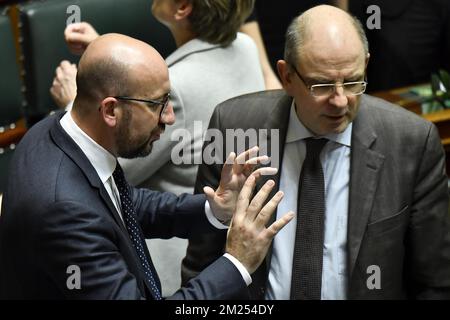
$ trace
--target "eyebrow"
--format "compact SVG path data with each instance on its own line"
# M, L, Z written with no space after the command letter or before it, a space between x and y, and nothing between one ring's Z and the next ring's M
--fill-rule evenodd
M167 92L163 94L163 95L156 98L146 98L146 100L151 100L160 101L164 99L169 93L170 95L170 91Z
M166 92L163 94L163 95L156 99L153 100L160 100L164 99L167 95L170 95L170 90Z

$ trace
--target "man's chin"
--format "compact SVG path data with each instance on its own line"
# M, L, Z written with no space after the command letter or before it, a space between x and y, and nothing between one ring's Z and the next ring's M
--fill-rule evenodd
M141 158L148 156L151 152L153 147L153 141L151 142L146 144L137 149L130 151L132 150L129 150L118 155L122 158L128 159Z
M151 153L152 149L152 145L149 149L143 151L136 154L135 158L142 158L147 156Z

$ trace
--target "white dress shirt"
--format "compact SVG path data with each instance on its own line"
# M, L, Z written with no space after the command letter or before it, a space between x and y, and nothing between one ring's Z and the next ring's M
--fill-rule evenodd
M98 175L122 220L120 195L112 175L116 167L117 160L112 154L97 143L90 137L76 124L71 115L71 112L66 112L60 121L61 126L80 148L86 156L94 168ZM251 276L243 265L236 258L229 254L224 254L224 256L230 260L234 264L241 274L246 284L249 285L252 281ZM205 201L205 211L208 221L217 228L222 229L228 227L219 222L215 217L210 208L208 201Z
M112 176L113 173L116 167L117 160L113 155L97 143L78 126L73 119L70 112L66 112L64 116L61 118L60 123L63 128L66 132L75 142L80 148L86 156L94 168L119 214L122 219L121 210L121 205L119 192Z
M345 131L340 134L329 134L323 137L330 140L323 149L320 156L325 182L325 210L322 284L321 299L347 299L347 265L346 260L347 226L349 196L350 158L352 123ZM314 136L299 120L293 103L291 107L280 177L280 188L284 193L284 197L278 207L277 214L277 219L289 211L297 212L297 206L299 179L302 166L306 153L305 139ZM297 215L293 220L275 236L274 241L266 295L266 299L290 299L293 258L297 220Z

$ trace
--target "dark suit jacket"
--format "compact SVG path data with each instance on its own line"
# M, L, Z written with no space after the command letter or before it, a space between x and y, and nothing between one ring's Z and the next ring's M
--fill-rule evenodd
M399 107L363 94L359 112L353 123L351 155L350 192L348 219L347 255L349 288L348 295L349 299L373 299L432 298L450 297L450 225L448 211L448 196L444 154L436 128L429 122ZM217 107L211 119L210 126L224 132L226 128L241 128L245 130L250 128L267 129L269 134L267 145L271 144L270 129L279 129L279 158L282 158L292 98L278 90L246 95L226 101ZM224 242L224 234L216 233L214 237L191 238L187 254L183 262L183 280L190 278L221 253ZM220 165L202 165L198 173L196 191L200 191L204 185L216 186L220 177ZM265 263L253 276L253 297L263 298L270 259L270 252ZM366 283L373 271L368 272L367 268L372 265L379 265L381 273L381 290L369 290ZM258 181L257 189L270 177ZM278 185L281 168L275 179Z
M95 170L81 150L62 128L59 122L62 115L58 114L39 122L30 130L18 146L11 164L8 189L4 195L0 220L0 299L133 299L152 298L138 258L122 221ZM186 237L199 232L210 232L214 230L207 220L204 211L204 195L185 195L177 197L172 194L132 188L132 198L143 233L148 238ZM228 299L246 296L248 290L237 268L227 259L222 257L184 288L174 294L173 299ZM72 274L67 272L70 265L79 266L81 273L81 289L70 290L65 283Z

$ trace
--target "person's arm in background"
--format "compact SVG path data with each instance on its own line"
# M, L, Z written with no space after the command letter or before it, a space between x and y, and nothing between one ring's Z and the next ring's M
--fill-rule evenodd
M86 22L81 22L79 23L69 24L66 28L64 32L64 37L70 51L71 52L76 55L82 55L89 44L99 36L99 35L93 27L92 25Z
M57 68L55 72L55 76L52 85L50 89L50 93L53 99L59 108L69 110L71 107L76 95L77 90L76 81L77 66L73 64L66 60L63 60Z
M240 31L250 36L254 41L258 49L260 61L263 73L265 84L266 90L275 89L281 89L282 87L280 82L278 78L272 69L270 65L264 44L258 22L255 20L247 21L247 22L240 28Z
M65 60L60 63L55 72L55 75L50 92L53 99L59 108L65 108L66 110L70 109L73 101L76 95L76 75L77 69L76 65ZM69 24L64 31L64 35L66 43L70 52L76 55L81 55L92 41L96 39L99 35L93 27L93 26L86 22Z

